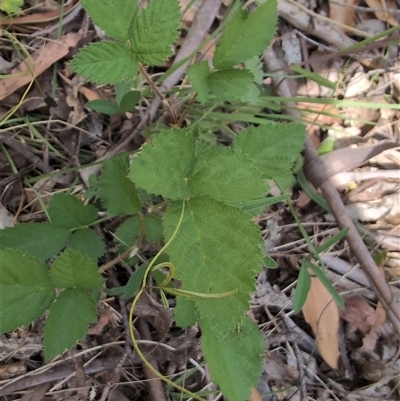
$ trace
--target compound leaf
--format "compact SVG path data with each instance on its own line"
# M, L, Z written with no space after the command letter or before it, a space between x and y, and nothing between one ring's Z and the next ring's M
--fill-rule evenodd
M102 278L96 263L93 260L77 251L67 248L62 254L55 259L51 266L50 275L54 287L61 288L79 288L85 290L99 290L102 288L103 282Z
M240 152L248 157L263 174L264 178L270 179L286 175L290 170L295 159L299 154L302 149L305 140L306 134L304 125L296 123L285 124L269 122L269 123L261 125L257 127L249 127L243 130L238 137L235 138L233 145L234 151Z
M217 294L236 290L235 294L229 297L209 299L200 298L194 299L201 318L209 321L211 325L216 325L222 330L234 329L235 324L240 323L245 312L249 309L250 294L255 291L255 274L261 270L264 251L257 245L263 242L257 226L250 220L250 215L205 196L191 198L186 204L185 213L179 231L167 249L171 262L175 265L177 278L181 280L183 290L206 294ZM172 202L164 218L165 240L167 241L177 226L182 206L182 202Z
M54 300L56 294L48 273L48 269L45 264L33 257L16 250L10 249L6 249L0 252L0 333L19 328L21 326L26 326L41 316Z
M143 216L143 228L144 234L146 241L151 242L161 242L163 239L163 231L162 220L157 216L151 214L147 214Z
M264 351L264 341L262 333L259 330L257 325L248 318L244 318L242 322L235 327L235 329L227 332L217 328L204 319L199 320L202 332L202 349L210 371L211 376L214 382L219 385L225 397L231 401L241 401L249 399L250 393L252 387L257 387L258 380L262 370L262 355Z
M49 315L46 321L44 332L44 354L47 361L69 349L78 341L82 339L88 330L90 323L96 322L97 318L96 304L91 295L79 289L67 289L59 295L54 303L50 308Z
M157 135L148 143L143 146L141 152L132 160L129 177L139 187L144 188L147 192L163 196L164 198L177 199L183 199L189 196L188 177L194 161L195 146L192 139L192 135L186 130L182 129L173 129L169 131L163 131Z
M0 231L0 249L13 248L36 257L41 261L45 261L54 255L64 247L71 234L68 228L55 226L53 224L45 223L24 223L12 227L8 227Z
M187 71L187 74L192 84L194 89L197 93L198 100L202 103L206 103L209 90L207 79L210 73L210 69L207 61L202 61L204 62L196 63L189 67Z
M266 50L274 36L276 30L277 18L277 0L268 0L263 4L259 5L255 11L250 14L244 10L240 10L235 13L232 18L227 24L221 38L217 44L213 59L215 68L222 69L232 67L240 63L245 62L254 56L260 54Z
M66 245L70 248L81 253L81 254L86 255L93 260L97 262L98 258L102 256L105 252L105 244L97 233L91 229L85 228L74 232L68 241Z
M98 183L98 194L104 206L111 216L126 215L131 215L137 213L142 208L137 190L134 183L128 178L128 165L126 160L122 158L113 158L105 161L103 167L102 173Z
M219 100L235 100L244 102L255 103L259 95L259 91L253 82L254 80L254 76L249 70L232 68L213 72L207 77L207 82L210 92Z
M99 84L116 83L124 79L129 78L135 75L138 69L138 61L135 59L131 48L121 43L109 41L102 41L85 47L74 57L69 66L73 71L81 75L87 79L95 82Z
M89 225L97 220L97 209L92 205L86 205L75 196L63 193L59 193L52 196L49 205L48 211L51 222L56 226L71 228L75 228Z
M125 42L129 37L130 29L133 21L137 15L138 7L138 1L136 0L131 1L123 0L104 0L100 1L96 0L81 0L82 5L97 26L104 30L107 34L115 39Z
M234 153L231 147L214 146L200 153L196 159L189 181L193 194L198 195L207 195L231 205L259 198L266 194L267 190L267 184L265 180L261 178L261 173L252 166L250 161L245 157L238 153Z
M156 65L161 64L169 57L173 54L171 46L178 36L178 31L180 24L180 5L178 0L151 0L145 9L143 9L136 20L134 21L131 36L132 47L136 58L142 63L148 65Z

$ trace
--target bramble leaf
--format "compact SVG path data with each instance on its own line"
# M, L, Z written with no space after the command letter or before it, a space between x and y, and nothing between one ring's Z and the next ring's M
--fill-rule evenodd
M202 152L196 159L192 172L189 177L190 186L194 195L208 195L216 199L231 205L235 205L239 203L259 198L266 194L267 190L267 184L265 180L261 178L261 173L251 166L251 162L245 157L238 153L234 153L230 147L214 146Z
M123 42L127 41L129 37L129 33L133 22L137 15L138 9L138 1L136 0L131 1L123 0L104 0L100 1L96 0L81 0L82 5L97 26L104 30L108 35Z
M198 319L196 309L196 305L194 300L186 298L181 296L176 296L176 305L174 309L174 314L176 325L182 328L186 328L192 326L196 323Z
M233 147L234 151L239 152L247 156L262 173L265 178L272 179L282 176L287 175L294 161L301 151L305 140L306 134L304 125L296 123L285 124L269 122L269 123L261 125L257 127L250 126L243 130L238 137L236 137L233 143Z
M89 324L97 321L97 315L96 304L91 295L79 289L66 289L59 295L54 303L50 308L49 315L46 321L43 338L44 350L46 362L74 346L76 342L82 339L88 330Z
M137 190L134 183L128 178L128 166L127 162L124 158L118 157L116 158L109 159L104 162L102 173L98 183L98 195L107 211L111 216L130 215L137 213L142 207Z
M21 326L26 326L41 316L54 300L56 294L50 279L46 265L35 258L20 251L10 249L0 250L0 333L19 328Z
M50 273L50 277L54 287L59 288L79 288L85 290L100 290L103 284L103 280L100 273L97 265L93 260L77 251L67 248L62 254L55 259L51 266Z
M135 20L132 27L131 37L132 47L136 58L142 63L148 65L154 65L161 64L169 57L173 54L171 46L178 36L178 31L180 24L180 5L178 0L151 0L145 9L143 9Z
M218 69L222 69L232 67L240 63L245 62L253 57L262 53L267 49L276 32L277 16L277 0L268 0L263 4L259 5L255 11L250 14L244 10L240 10L235 13L232 18L227 24L221 38L217 44L213 59L214 67Z
M158 217L154 215L150 214L143 215L143 228L144 234L146 241L151 242L161 242L163 239L163 231L162 220Z
M91 229L85 228L74 232L67 242L66 246L87 256L96 262L98 258L102 256L105 252L105 244L97 233Z
M198 100L202 103L206 103L209 90L207 79L210 73L210 69L207 60L202 62L194 64L188 68L187 73L188 77L192 84L194 89L197 93Z
M38 258L40 261L45 261L54 255L64 247L71 234L68 228L55 226L48 223L23 223L25 224L20 224L0 230L0 249L11 248L20 250Z
M190 133L184 129L172 129L169 131L163 131L157 135L148 143L143 146L141 151L138 155L134 157L131 164L129 178L139 187L144 188L147 192L163 196L164 198L177 199L183 199L189 196L190 192L188 186L187 179L193 164L195 147Z
M228 100L230 101L235 100L244 102L255 103L259 95L259 91L253 82L254 80L254 75L249 70L239 69L231 69L216 71L210 74L207 79L207 83L210 91L218 100Z
M128 219L117 228L115 232L115 241L118 241L120 244L119 248L119 252L122 253L126 251L135 244L140 234L141 228L141 220L139 215L134 215Z
M244 318L242 322L236 326L234 330L226 332L214 326L207 319L201 319L200 324L202 332L201 343L202 341L202 349L214 382L219 385L225 397L231 401L241 401L249 399L250 393L250 389L257 386L258 380L262 370L262 356L265 347L262 333L259 330L257 325L248 318Z
M245 312L249 308L250 294L255 291L255 274L261 270L264 251L257 245L262 243L262 238L258 229L247 214L205 196L190 199L186 204L185 212L181 226L175 238L166 250L170 257L170 261L175 265L177 278L182 281L182 290L191 291L204 294L217 294L236 290L235 296L216 299L194 299L202 320L208 320L210 325L216 325L222 330L233 330L235 324L240 323ZM182 202L173 202L169 207L164 218L165 240L169 239L177 225L182 207Z
M63 193L59 193L52 196L50 200L48 211L51 222L56 226L71 228L76 228L89 225L97 220L97 209L92 205L86 205L75 196Z
M95 82L99 84L116 83L126 78L130 78L136 74L138 69L138 61L135 59L131 48L121 43L109 41L102 41L85 47L74 57L69 66L73 71L81 75L87 79Z

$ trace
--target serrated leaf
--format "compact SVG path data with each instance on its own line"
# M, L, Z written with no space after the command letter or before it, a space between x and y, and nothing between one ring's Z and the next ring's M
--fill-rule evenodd
M261 173L253 167L250 161L245 157L238 153L234 153L231 147L216 146L209 148L198 155L196 159L192 172L189 177L189 182L193 195L208 195L216 199L231 205L259 198L266 194L267 190L267 184L265 180L261 178Z
M68 228L55 226L53 224L45 223L25 223L10 227L0 230L0 249L11 248L16 249L36 257L41 261L45 261L54 255L64 247L71 234Z
M66 244L69 248L79 252L82 254L87 256L94 261L97 262L98 258L102 256L105 252L105 244L97 233L91 229L85 228L74 232Z
M143 9L136 20L134 21L131 35L132 47L135 53L135 57L142 63L148 65L156 65L161 64L169 57L173 54L171 46L178 36L178 31L180 24L180 5L178 0L151 0L145 9Z
M240 10L235 13L232 18L227 24L221 38L217 44L213 59L214 67L220 69L229 68L246 61L263 52L267 49L276 32L277 16L277 0L269 0L263 4L258 6L256 10L250 14L244 10Z
M83 290L100 290L103 285L103 280L99 271L97 264L87 256L82 254L79 252L69 248L67 248L62 254L55 259L51 266L50 273L51 280L54 286L58 288L79 288Z
M128 165L125 159L121 158L113 158L105 161L103 167L102 173L98 183L98 196L100 197L103 204L111 216L126 215L131 215L136 213L141 210L141 205L138 193L134 183L128 178Z
M106 99L96 99L86 103L85 106L86 107L94 111L107 115L112 115L118 113L120 110L119 106L116 103Z
M263 70L262 68L263 64L260 60L260 56L255 56L248 60L244 63L244 67L251 72L254 76L254 82L258 84L258 85L262 85L263 81Z
M255 103L259 95L259 91L253 82L254 80L254 76L250 71L242 69L232 69L234 68L212 72L207 79L207 84L211 93L219 100L225 100L230 101L235 100L244 102Z
M85 205L82 201L75 197L75 196L63 193L58 193L51 197L48 211L51 222L56 226L71 228L76 228L89 225L97 220L97 209L92 205Z
M233 329L234 325L242 320L245 311L249 309L250 294L255 291L255 274L261 270L264 252L256 245L263 242L258 229L247 214L207 197L194 197L187 202L184 217L180 228L176 236L167 249L171 262L175 265L177 278L182 281L182 290L191 291L204 294L216 294L236 290L235 296L215 299L194 299L202 320L208 319L212 325L217 325L223 330ZM165 240L167 241L177 226L182 206L182 202L173 202L164 216Z
M143 222L142 222L144 230L144 233L146 241L151 242L161 242L163 239L163 232L162 219L157 216L149 214L148 214L143 217Z
M138 103L141 97L141 92L139 91L130 91L123 95L119 103L119 106L122 112L130 112L134 110L134 108Z
M251 388L257 387L258 380L262 370L262 355L264 351L264 338L257 325L248 318L244 318L242 322L237 325L235 329L227 332L217 328L204 319L200 320L202 335L201 339L203 352L209 368L212 379L219 386L225 397L231 401L243 401L249 399Z
M295 160L302 150L306 135L305 129L304 125L296 123L287 124L270 122L256 127L249 127L243 130L238 137L234 138L233 149L247 156L263 174L265 178L274 178L287 175Z
M140 234L141 228L141 219L139 215L135 215L128 219L123 223L119 226L115 232L115 239L120 243L119 250L120 253L123 253L135 244Z
M194 64L188 68L187 73L188 77L192 84L194 89L197 93L198 100L202 103L206 103L209 90L207 79L210 73L210 69L207 60L202 62Z
M69 66L72 70L89 80L99 84L116 83L126 78L130 78L136 74L138 69L138 61L135 59L131 48L122 43L107 41L102 41L85 47L74 57Z
M143 146L141 152L132 160L129 177L139 187L144 188L147 192L162 196L171 199L184 199L190 195L187 180L194 161L194 153L195 147L191 135L187 130L181 129L174 129L167 131L163 131L157 135L148 143Z
M192 326L197 322L197 318L196 305L194 301L190 299L180 296L176 297L176 305L174 309L174 314L176 325L182 328L186 328Z
M303 307L310 289L311 285L311 278L308 269L307 264L303 263L300 269L298 280L293 300L293 308L295 313L298 313Z
M48 318L47 318L44 330L44 339L43 339L45 359L47 361L63 353L74 346L76 342L82 340L89 328L89 324L97 321L96 303L90 294L78 289L67 289L60 294L50 309Z
M45 264L33 257L16 250L8 249L0 251L0 334L10 330L14 330L22 326L26 326L41 316L54 300L56 294L48 273L48 269Z
M125 42L129 38L129 34L132 23L137 15L138 7L138 1L136 0L131 1L123 0L104 0L100 1L96 0L81 0L82 5L97 26L104 30L107 34L115 39Z
M263 264L266 268L271 269L276 269L278 266L277 262L269 256L268 255L264 255L263 260Z

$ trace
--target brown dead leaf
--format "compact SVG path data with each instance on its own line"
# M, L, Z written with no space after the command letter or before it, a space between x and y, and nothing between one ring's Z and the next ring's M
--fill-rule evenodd
M258 390L254 388L252 388L251 391L251 393L249 401L263 401L260 394Z
M318 278L312 275L311 280L311 285L310 290L303 308L303 314L306 320L310 325L316 337L317 347L321 355L331 368L335 369L339 369L339 360L340 356L339 345L339 313L337 305L328 291L323 285ZM309 274L313 274L311 270Z
M27 59L11 71L10 76L0 81L0 100L2 100L19 88L27 84L46 70L55 62L68 54L71 47L74 47L82 37L84 31L80 31L76 33L70 33L55 41L49 42L35 52Z
M374 308L362 297L358 295L355 295L345 298L345 311L340 311L340 315L343 319L357 327L363 334L370 332L373 325L376 321L376 316Z
M351 27L355 27L355 16L356 10L352 8L345 6L349 5L351 6L358 5L359 0L335 0L335 2L330 3L329 8L330 6L330 18L335 21L347 26ZM341 28L346 32L348 30L344 27ZM343 4L336 4L341 3Z
M53 21L51 20L59 19L62 11L62 14L65 15L74 8L78 5L79 1L72 1L70 4L66 5L63 9L59 6L57 10L50 10L13 18L6 18L4 17L0 18L0 26L19 25L32 24Z
M387 9L396 10L399 8L394 0L365 0L369 7L373 9ZM399 24L395 17L395 14L390 12L382 11L375 11L375 14L378 19L384 22L386 22L393 26L395 26L399 25Z

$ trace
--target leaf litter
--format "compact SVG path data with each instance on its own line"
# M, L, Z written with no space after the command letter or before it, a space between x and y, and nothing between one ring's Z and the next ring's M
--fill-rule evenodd
M398 228L398 147L372 158L365 158L357 169L347 163L358 147L377 146L384 139L398 142L398 108L384 110L380 105L393 105L400 102L396 55L397 45L385 43L385 39L375 48L362 47L359 52L331 57L332 47L342 49L371 34L359 24L377 19L394 27L398 22L397 3L393 1L331 1L329 19L325 21L326 10L320 1L300 1L310 12L288 0L278 2L285 30L298 37L296 52L302 54L303 67L336 84L335 92L306 77L293 79L296 95L314 98L329 97L339 100L333 104L321 106L312 99L297 103L318 146L327 136L334 139L334 148L349 150L348 156L340 158L337 174L352 173L351 177L339 187L351 209L357 207L355 201L370 213L376 208L377 213L363 217L359 215L365 231L374 242L369 246L389 250L382 268L388 280L398 282L400 274L398 270L400 234ZM307 252L300 234L294 229L291 217L283 205L277 204L266 211L257 219L267 238L273 227L265 223L275 217L278 235L269 251L279 264L278 270L264 270L265 276L252 300L252 316L263 330L267 340L274 338L265 355L265 376L260 382L259 391L253 390L252 400L288 399L292 394L286 388L299 385L297 381L303 374L309 395L317 399L335 399L366 400L376 396L382 399L396 399L396 376L399 368L398 343L389 322L385 321L372 290L359 283L355 287L346 287L346 280L339 281L337 287L344 295L346 309L339 312L319 281L313 277L310 294L303 314L293 315L292 326L284 325L292 306L293 286L301 260ZM78 162L83 165L96 160L120 140L119 129L126 121L137 121L146 110L143 104L130 115L122 113L103 120L101 129L105 142L84 144L81 137L88 128L87 116L97 114L84 108L85 99L107 98L110 88L80 82L73 103L66 102L67 118L58 120L53 108L40 101L27 111L40 113L43 120L37 126L44 139L36 138L27 126L8 129L21 143L28 143L30 152L41 157L52 170L71 167L65 147L77 155ZM71 96L72 74L66 67L71 50L78 46L84 33L79 31L83 15L79 15L63 27L64 31L60 38L39 39L31 53L32 63L22 61L0 82L1 106L2 115L7 115L23 96L28 84L35 79L39 82L58 61L59 75L55 88L61 97ZM153 330L152 337L144 347L157 358L164 371L172 374L182 372L189 367L188 358L200 362L199 333L195 328L180 333L163 314L163 306L153 299L147 303L146 316ZM15 222L44 220L43 207L37 199L37 194L44 196L44 206L47 194L69 187L64 183L55 181L42 192L40 185L30 190L10 166L6 154L0 153L2 172L0 183L3 189L2 204L7 211L13 213ZM40 339L44 320L40 320L27 331L22 329L2 337L2 349L10 351L2 355L3 367L14 369L21 378L26 377L25 366L35 366L44 381L50 380L45 371L54 367L41 360ZM81 345L92 355L101 350L98 357L104 357L103 371L113 371L106 360L121 355L123 324L112 320L107 313ZM311 201L305 204L296 203L302 221L317 246L325 230L335 226L326 210ZM2 17L3 28L11 22L18 30L25 26L29 33L42 30L50 24L56 23L61 11L45 9L8 20ZM352 266L356 264L344 241L333 246L328 255L333 259L342 259ZM136 399L146 396L148 392L142 383L125 385L120 394ZM303 347L300 338L314 338L313 348L296 355L291 349L293 343ZM20 170L30 165L30 161L6 146ZM375 107L363 108L341 103L344 98L360 102L371 102ZM192 22L196 15L188 12L184 21L190 33L199 28ZM339 382L339 372L344 372L346 378L360 377L349 386ZM132 273L132 266L119 268L119 280ZM121 307L112 298L101 300L116 311ZM194 386L202 381L202 373L197 373L188 379ZM397 283L392 285L395 301L400 303ZM10 47L4 46L5 60L12 60ZM136 149L145 139L138 134L133 142ZM224 2L215 21L219 21L228 6ZM333 6L347 7L347 12L332 12ZM389 63L383 62L382 49L387 49ZM63 10L67 14L77 2L70 2ZM28 390L38 382L33 381L18 390ZM358 5L371 7L368 12L353 7ZM56 147L64 159L52 151L48 144ZM356 372L347 371L349 362L355 366ZM75 383L71 380L68 391L73 394ZM105 389L94 386L99 397ZM334 22L338 22L354 29L347 30ZM132 375L128 364L124 364L128 376ZM102 226L103 234L114 227ZM350 358L343 353L341 346L349 352ZM80 134L71 142L78 127ZM78 117L69 114L79 109ZM29 49L29 41L20 40ZM372 181L378 177L381 187ZM143 82L136 82L137 88L143 86ZM68 372L77 371L74 364ZM394 171L394 176L387 176L388 171ZM76 391L76 400L83 396ZM59 142L53 140L49 133L53 134ZM377 174L372 179L367 173ZM329 369L323 360L334 369ZM121 381L130 381L118 376Z

